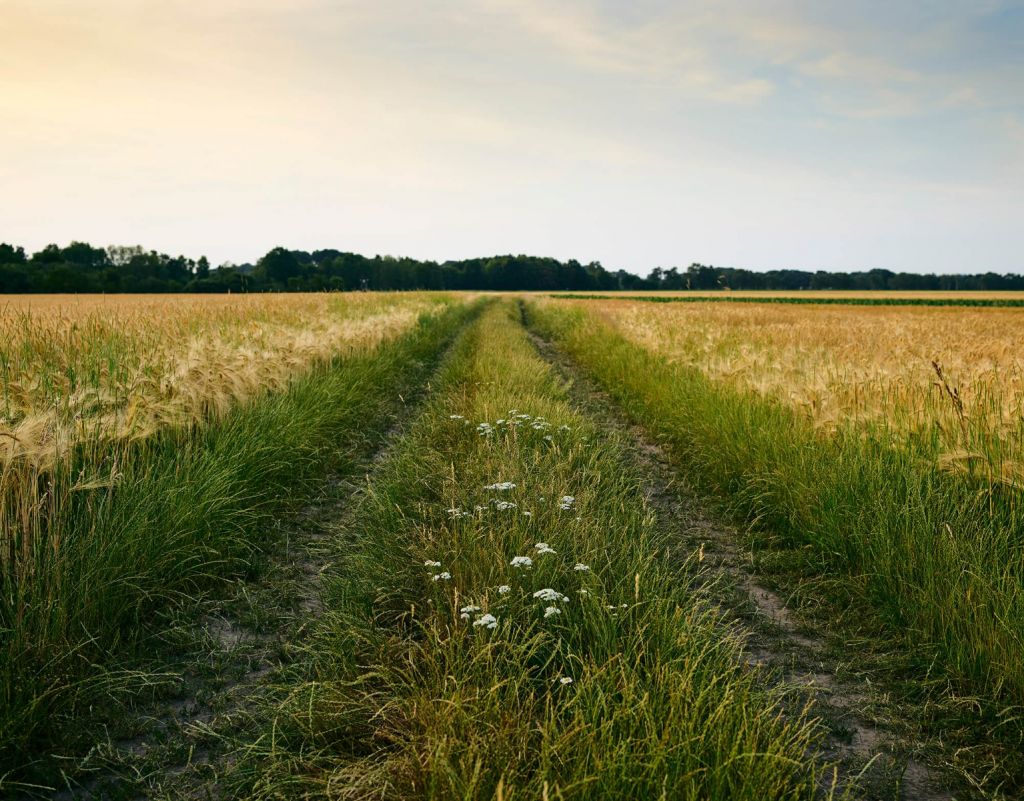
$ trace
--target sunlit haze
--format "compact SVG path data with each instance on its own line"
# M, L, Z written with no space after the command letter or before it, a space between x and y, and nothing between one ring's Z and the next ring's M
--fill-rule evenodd
M1021 272L1024 236L1024 3L1012 2L545 2L526 0L328 2L324 0L0 0L0 239L35 249L47 243L131 244L218 261L251 261L275 245L450 259L510 252L580 259L637 272L695 261L756 269L888 269L924 272Z

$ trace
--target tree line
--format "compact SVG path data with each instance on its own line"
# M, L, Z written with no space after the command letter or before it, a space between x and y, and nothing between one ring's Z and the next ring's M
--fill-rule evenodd
M855 272L778 270L762 271L694 264L684 269L655 267L645 278L622 270L610 271L597 262L584 263L523 255L506 255L440 262L382 256L369 257L333 249L305 251L274 248L253 264L212 266L204 256L196 260L132 247L96 247L84 242L73 242L64 248L51 244L30 255L21 247L0 243L0 293L108 293L402 290L492 290L578 291L707 290L723 289L744 290L1024 290L1024 276L990 272L967 275L946 275L899 273L883 269Z

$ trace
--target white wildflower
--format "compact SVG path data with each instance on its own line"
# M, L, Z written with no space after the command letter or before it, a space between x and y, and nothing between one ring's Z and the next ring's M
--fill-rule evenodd
M532 516L532 512L530 511L524 511L521 515L527 518L531 518Z
M559 678L559 684L564 686L567 685L572 684L574 680L570 677L566 677Z
M471 613L478 612L482 609L476 605L467 605L460 608L460 613Z
M567 425L562 424L564 425L559 426L558 430L561 432L562 431L567 432L571 431L571 428Z
M496 501L495 504L495 508L499 511L504 511L512 509L517 508L517 504L513 502L503 501Z
M483 422L478 424L477 429L478 433L482 436L487 436L493 434L494 429L489 423Z
M506 481L504 482L498 482L484 487L485 490L504 491L516 489L516 483Z
M510 585L500 585L497 589L498 595L503 595L509 593L511 589Z
M451 575L448 571L444 571L433 575L432 580L436 582L439 581L447 581L452 579Z
M422 564L426 567L431 568L441 567L441 561L427 560Z
M474 627L485 627L488 629L495 629L497 626L497 620L493 615L488 613L480 616L473 624Z
M544 435L543 439L548 442L553 442L553 437L550 435Z
M533 597L548 602L564 602L569 600L568 597L555 590L552 588L544 588L533 593Z
M544 618L549 618L561 614L561 610L557 607L553 606L548 606L544 612Z
M574 571L579 572L590 572L590 566L583 563L578 563L573 567Z
M532 567L533 561L529 556L516 556L511 560L510 565L513 567L528 569Z
M534 546L538 553L538 555L551 553L552 554L558 553L547 544L548 543L543 542L539 542Z
M575 497L566 495L567 496L562 496L559 502L560 509L565 510L570 510L575 502Z
M450 416L449 414L449 419L454 420L461 420L465 419L462 415L456 414L451 414Z

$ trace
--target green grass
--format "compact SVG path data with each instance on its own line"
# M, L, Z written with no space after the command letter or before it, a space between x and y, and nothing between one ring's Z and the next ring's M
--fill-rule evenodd
M881 296L876 298L856 297L833 297L765 296L761 297L737 296L729 294L682 296L608 294L575 294L567 293L549 296L554 298L584 300L620 300L659 303L701 303L705 302L839 305L886 306L944 306L977 307L1024 307L1024 299L1016 298L997 299L993 298L926 298L889 297Z
M279 705L268 709L264 737L239 748L233 796L420 799L795 799L828 796L829 776L814 757L820 731L784 690L742 661L742 641L706 598L698 557L665 538L620 441L579 414L551 367L536 355L511 303L492 307L459 343L442 373L437 395L380 468L346 528L335 532L337 562L324 587L325 608L297 664L278 679ZM513 567L516 556L530 556L531 569ZM515 488L486 489L497 482L512 482ZM534 597L546 588L564 598Z
M71 745L71 722L89 715L89 706L137 692L147 679L122 667L145 645L158 611L179 599L200 595L227 578L245 574L276 516L303 497L303 489L328 469L343 470L378 440L403 398L430 374L431 364L474 310L460 307L420 321L413 331L369 354L345 357L316 369L282 393L268 395L204 428L162 435L133 448L117 464L97 463L80 455L43 480L44 503L34 538L19 540L21 575L2 574L0 583L0 789L42 777L33 773L35 761L52 747ZM109 486L81 489L82 476L109 475L115 469L119 477ZM16 535L7 531L10 548Z
M920 688L933 687L937 676L950 685L944 697L962 703L970 696L971 718L1001 744L1006 763L989 766L991 785L1004 780L1004 791L1024 786L1019 718L1024 702L1024 573L1021 507L1016 490L981 481L959 480L935 470L935 443L926 435L895 438L892 431L869 428L826 436L782 403L712 381L696 369L672 364L632 343L581 308L530 305L530 322L555 342L609 393L621 408L670 447L676 464L698 485L726 499L732 510L759 531L772 532L791 548L788 556L811 574L819 589L860 610L849 616L880 621L885 639L913 657Z

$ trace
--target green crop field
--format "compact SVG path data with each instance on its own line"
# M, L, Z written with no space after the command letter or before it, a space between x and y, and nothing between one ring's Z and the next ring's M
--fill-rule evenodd
M0 309L0 588L0 796L16 798L469 799L1012 799L1024 794L1024 362L1024 312L1017 297L736 297L737 304L699 297L413 293L8 297Z

